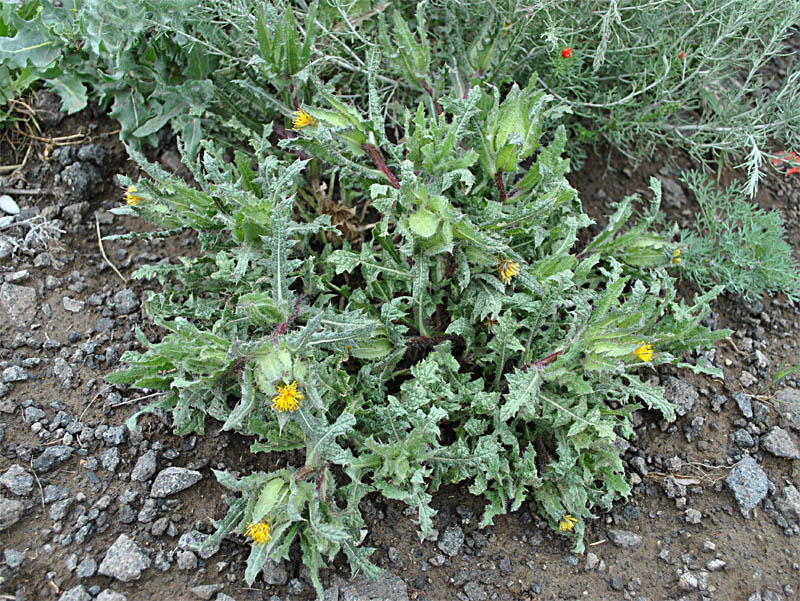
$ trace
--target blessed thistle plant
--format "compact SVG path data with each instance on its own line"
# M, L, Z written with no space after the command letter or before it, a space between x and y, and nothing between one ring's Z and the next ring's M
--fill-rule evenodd
M209 141L197 161L185 158L198 186L189 185L133 153L149 176L136 182L120 212L140 215L164 228L147 236L165 236L188 228L197 231L200 255L139 269L136 278L157 278L164 289L145 301L146 312L167 332L158 343L136 333L145 350L125 353L126 366L108 379L164 393L141 412L170 411L175 432L204 434L208 417L252 440L251 453L267 453L288 467L246 474L215 470L217 480L230 490L229 508L206 545L238 533L251 543L244 579L252 584L267 561L287 558L296 539L321 599L319 568L343 550L354 570L375 578L381 571L368 560L373 550L362 545L360 501L372 492L411 506L422 537L433 529L432 495L443 485L463 482L486 502L481 528L530 499L542 519L582 550L586 521L630 492L615 440L633 436L631 413L644 406L674 420L674 408L646 377L653 366L667 363L716 374L702 362L682 362L683 353L712 343L728 332L711 332L699 323L719 287L687 304L676 299L674 232L650 232L661 196L656 180L650 205L632 226L633 198L623 199L605 230L578 252L578 232L592 223L566 179L565 129L548 125L565 110L540 90L534 78L523 89L514 83L504 92L480 80L449 94L431 93L418 79L420 104L405 110L391 128L377 84L381 57L373 51L368 60L369 100L366 113L336 97L329 86L310 77L314 100L283 116L297 130L272 146L273 125L251 133L250 148L223 161L224 148ZM407 69L418 76L425 66L425 51L412 48Z

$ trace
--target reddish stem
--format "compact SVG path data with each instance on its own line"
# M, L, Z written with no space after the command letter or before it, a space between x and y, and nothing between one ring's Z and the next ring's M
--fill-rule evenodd
M432 99L437 115L441 115L443 112L442 108L438 102L431 87L427 82L423 80L419 80L419 82L424 89L430 96Z
M382 157L378 149L374 145L368 144L362 144L361 148L368 153L369 153L375 165L389 180L392 186L397 189L400 189L400 184L398 180L388 167Z
M503 170L499 169L495 175L495 181L498 187L500 194L500 200L504 202L508 198L503 180Z
M552 363L561 355L564 353L564 349L554 352L539 360L534 362L534 366L539 367L543 367Z

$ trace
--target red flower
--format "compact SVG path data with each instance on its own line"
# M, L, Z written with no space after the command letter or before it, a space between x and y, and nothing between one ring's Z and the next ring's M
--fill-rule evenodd
M685 57L685 52L683 51L682 50L679 54L679 59L683 60Z
M562 58L566 59L572 57L572 51L570 47L566 47L562 50L561 54Z
M800 167L794 167L789 169L788 169L785 174L787 176L797 173L800 173Z

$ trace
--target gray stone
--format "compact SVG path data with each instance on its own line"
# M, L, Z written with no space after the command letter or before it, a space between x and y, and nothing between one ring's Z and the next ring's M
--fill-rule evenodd
M49 508L49 514L51 521L58 522L65 518L67 513L73 504L73 499L64 499L52 503Z
M63 307L65 311L75 313L80 313L84 311L85 307L85 302L81 300L74 299L65 296L62 300Z
M773 400L776 404L778 410L783 416L786 422L786 426L800 432L800 390L792 388L786 388L777 392Z
M755 446L755 442L749 432L742 428L741 428L732 434L733 443L737 446L741 448L751 448Z
M215 601L235 601L237 600L223 592L220 592L215 599Z
M81 579L89 578L94 576L97 571L98 566L96 560L90 556L88 556L77 566L76 575L78 579Z
M121 534L107 552L99 568L99 574L112 577L124 582L129 582L138 579L143 571L150 566L151 560L143 553L132 539L125 534Z
M698 393L690 383L673 376L668 376L665 382L661 381L664 385L664 395L666 399L675 405L677 414L682 417L692 410L699 397Z
M5 549L3 553L5 563L10 569L15 569L21 565L25 559L25 554L13 549Z
M702 513L698 510L691 508L687 509L685 514L687 523L692 524L700 524L702 520Z
M18 205L11 196L4 194L0 196L0 210L9 215L16 215L20 213L20 209Z
M397 576L386 571L376 582L360 575L351 582L340 583L340 601L409 601L406 583Z
M147 523L151 522L156 519L158 512L157 503L155 499L150 498L145 501L138 515L138 521L142 523Z
M608 532L609 539L617 546L623 548L636 548L642 543L642 536L638 534L629 531L617 529L610 529Z
M766 474L750 455L745 455L733 468L729 473L726 479L726 483L739 504L741 512L745 517L749 517L749 513L767 494L769 490L769 482Z
M156 460L157 456L156 451L151 449L139 457L131 473L131 480L143 482L150 479L154 475L157 468Z
M720 559L713 559L706 562L706 567L710 572L714 572L719 571L725 567L726 562Z
M263 577L266 583L273 586L283 586L288 580L288 573L282 562L276 562L272 560L268 560L263 567L262 572Z
M127 601L127 597L120 593L114 591L110 589L105 589L100 593L96 599L96 601Z
M66 591L59 597L59 601L92 601L92 597L85 589L82 585L80 585L70 589Z
M192 570L196 568L198 564L198 560L196 555L190 551L182 551L177 554L177 563L178 569L185 570Z
M126 315L135 311L139 306L139 300L135 293L131 290L126 288L116 293L113 298L114 306L116 313L122 315Z
M105 443L109 446L115 446L124 443L126 436L126 426L114 426L108 428L102 435Z
M37 422L42 421L46 417L46 413L38 407L34 406L29 406L24 409L23 414L23 419L25 423L30 425Z
M27 496L32 490L34 481L33 477L24 468L14 463L0 478L0 484L4 485L9 491L18 496Z
M210 535L201 533L195 529L182 535L178 542L178 547L182 550L190 550L197 553L202 559L207 560L219 551L221 543L218 543L204 547L202 546Z
M117 447L112 447L101 452L100 457L103 468L114 473L120 461L119 451Z
M169 518L163 517L154 521L150 531L153 536L162 536L166 531L170 523Z
M163 498L180 492L192 486L201 480L202 476L200 472L179 467L168 467L161 471L156 477L150 492L150 496L154 498Z
M679 209L687 203L687 197L680 184L673 178L663 174L659 174L657 177L661 183L664 195L664 200L668 205Z
M742 392L737 392L734 396L734 400L735 400L743 416L747 419L752 419L753 415L752 403L750 397Z
M64 500L68 498L70 493L69 489L60 485L51 484L44 487L44 499L45 503L49 503Z
M792 459L796 459L800 458L800 450L798 450L797 444L788 432L775 425L766 435L761 438L761 446L768 452L776 456Z
M800 518L800 491L794 486L790 484L785 487L779 497L775 499L775 507L788 518Z
M686 571L680 576L678 584L679 589L683 591L691 591L697 589L698 585L698 580L696 576L690 571Z
M292 578L287 585L286 590L290 595L295 596L301 596L305 589L305 586L302 581L298 578Z
M68 459L74 450L70 447L65 445L55 445L46 449L42 454L33 461L33 467L36 472L41 473L50 471Z
M12 366L3 370L2 375L2 381L4 384L18 382L27 381L29 378L26 370L18 366Z
M596 568L600 561L600 558L594 553L589 552L586 556L584 569L587 571L592 571Z
M35 305L36 301L36 293L34 288L15 285L8 283L4 283L0 288L0 315L4 315L4 321L7 323L14 323L21 326L20 322L28 323L34 317L36 309Z
M196 597L205 601L210 600L213 595L223 589L225 585L221 584L198 585L190 588L190 592Z
M464 586L464 591L470 601L485 601L488 599L488 595L486 591L482 586L472 580L471 582L467 582Z
M465 537L462 529L458 526L447 527L440 535L437 542L437 546L442 552L451 557L455 556L459 551L464 542Z
M745 388L748 388L758 383L758 379L754 375L748 371L742 369L739 379L740 384Z
M56 357L54 362L53 371L54 375L59 383L64 388L71 388L73 381L74 374L72 369L66 360L61 357Z
M5 530L20 520L24 511L24 506L22 502L15 500L7 499L0 497L0 531Z

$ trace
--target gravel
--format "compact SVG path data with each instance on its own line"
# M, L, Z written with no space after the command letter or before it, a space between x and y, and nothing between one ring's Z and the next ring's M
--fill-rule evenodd
M81 584L66 591L59 597L59 601L92 601L92 597Z
M114 308L117 314L122 315L127 315L132 313L138 309L139 305L139 300L135 293L130 289L126 288L116 293L113 298Z
M692 385L683 380L673 376L669 376L662 382L664 386L664 395L667 400L675 404L677 415L683 416L690 412L694 407L699 398L698 393Z
M131 480L142 482L149 480L155 474L157 467L157 453L153 449L149 450L139 457L131 473Z
M761 440L761 446L768 452L776 456L791 459L800 459L800 453L796 442L788 432L775 425Z
M150 492L150 496L154 498L163 498L180 492L192 486L201 480L202 476L200 472L180 467L168 467L161 471L156 477Z
M11 196L4 194L0 196L0 210L9 215L15 215L19 214L20 210L18 205Z
M405 582L395 575L387 571L377 580L372 581L360 575L351 582L340 581L339 588L339 601L376 601L380 600L403 601L409 601L407 586Z
M23 325L33 319L36 309L35 305L37 296L34 288L16 285L8 283L4 283L0 288L0 313L6 316L9 323L14 323L18 326Z
M195 552L204 560L208 560L219 551L221 544L217 543L206 547L200 548L210 536L196 530L192 530L183 534L178 541L178 548Z
M608 532L608 537L616 546L630 549L638 547L642 542L642 536L638 534L625 530L615 529L610 529Z
M17 522L21 518L24 511L24 506L22 502L15 500L7 499L0 497L0 531L5 530Z
M139 579L143 570L147 569L152 561L145 555L131 538L125 534L121 534L107 552L99 568L99 574L112 577L124 582L128 582Z
M33 461L33 469L38 473L49 472L65 461L73 454L73 448L65 445L55 445L46 449L42 454Z
M464 542L464 534L462 529L458 526L452 526L444 530L440 535L437 542L437 546L442 552L451 557L457 555Z
M23 468L17 464L13 464L0 478L0 484L4 485L9 491L18 496L27 496L31 491L33 487L34 481L33 477Z
M726 483L739 504L740 510L743 516L748 517L750 512L767 494L769 490L769 482L766 474L751 455L745 455L732 469L726 479Z
M100 593L96 599L96 601L127 601L127 597L120 593L114 591L110 589L105 589Z

